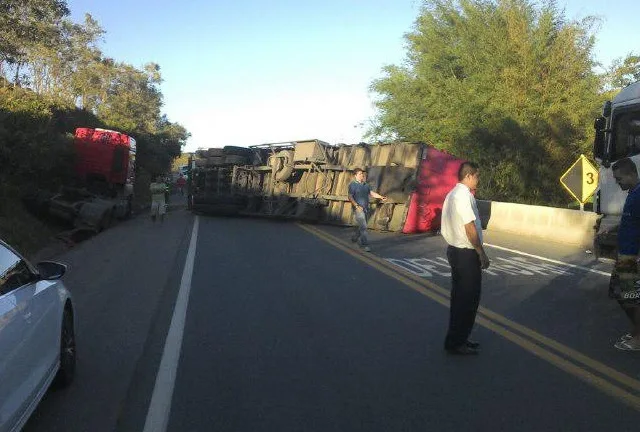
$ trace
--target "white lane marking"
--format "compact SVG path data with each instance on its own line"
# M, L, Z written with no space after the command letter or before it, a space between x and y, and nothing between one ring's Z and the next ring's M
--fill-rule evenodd
M490 268L483 270L484 273L491 276L509 275L514 276L527 276L531 277L537 274L542 276L565 275L574 275L569 269L570 268L529 258L516 256L508 258L498 257L492 260ZM384 258L385 260L410 272L417 276L430 278L436 275L448 277L451 275L448 261L444 257L418 258Z
M518 254L561 265L567 267L574 268L594 273L608 277L611 275L610 273L588 267L572 264L561 261L527 253L520 251L507 248L495 245L484 243L484 246L486 246L505 251L512 253Z
M198 216L196 216L191 234L191 238L177 298L168 334L166 340L145 423L144 432L165 432L167 428L181 348L193 272L199 222Z

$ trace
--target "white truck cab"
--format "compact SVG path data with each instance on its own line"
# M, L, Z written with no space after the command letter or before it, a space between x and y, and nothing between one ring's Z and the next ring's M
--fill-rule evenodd
M613 99L604 104L602 117L595 119L594 127L596 132L594 143L594 157L599 165L599 180L594 199L594 211L602 215L597 226L594 241L594 252L598 258L615 258L617 238L616 234L627 192L621 190L613 178L612 165L617 161L628 156L634 161L640 174L640 81L623 88Z

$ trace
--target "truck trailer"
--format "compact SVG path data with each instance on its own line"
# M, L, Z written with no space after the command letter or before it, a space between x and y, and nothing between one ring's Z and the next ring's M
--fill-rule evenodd
M367 181L375 191L388 197L386 203L372 201L369 226L373 229L408 233L434 231L439 228L441 211L445 196L457 183L457 171L463 161L424 143L410 143L406 142L346 145L332 145L317 138L244 147L209 148L197 151L191 160L188 190L189 206L194 212L270 217L340 225L353 225L353 211L347 195L348 187L353 178L353 170L358 167L367 171Z

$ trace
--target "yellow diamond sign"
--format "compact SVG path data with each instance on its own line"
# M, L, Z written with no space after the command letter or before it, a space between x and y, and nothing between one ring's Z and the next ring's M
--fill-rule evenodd
M573 197L581 203L584 204L589 197L593 194L598 184L598 171L589 161L584 155L580 155L574 164L564 173L560 179L561 183Z

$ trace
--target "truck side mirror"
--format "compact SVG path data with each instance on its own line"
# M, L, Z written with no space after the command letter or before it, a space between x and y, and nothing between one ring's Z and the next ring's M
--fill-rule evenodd
M603 117L597 117L594 122L595 135L593 147L593 153L595 159L605 160L605 135L606 119Z

